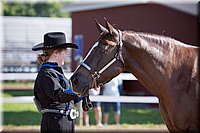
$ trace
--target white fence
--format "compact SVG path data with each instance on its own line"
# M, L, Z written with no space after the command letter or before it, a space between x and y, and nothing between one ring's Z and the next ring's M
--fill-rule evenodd
M2 73L0 76L0 80L35 80L37 75L37 73ZM137 80L137 79L133 74L129 73L122 73L118 75L117 78L124 80ZM73 73L65 73L65 76L69 79Z
M101 96L90 96L90 99L93 103L93 101L104 102L113 102L130 103L144 103L142 104L147 103L158 103L158 98L157 98L153 96L103 96L99 95ZM21 96L17 97L13 97L5 98L3 99L3 103L29 103L33 102L33 96Z
M112 96L90 96L91 101L108 102L114 102L131 103L158 103L158 98L157 98L153 96L122 96L118 97ZM35 80L37 73L3 73L0 75L0 79L3 80ZM4 103L15 102L32 102L33 97L15 97L11 98L4 98ZM133 74L129 73L122 73L116 77L123 80L137 80L137 79ZM69 79L73 73L65 73L65 76Z
M138 103L142 104L149 103L154 104L159 102L158 98L154 96L117 96L119 97L113 96L90 96L90 100L92 101L107 102L113 102L130 103ZM37 73L4 73L0 75L0 79L3 80L35 80ZM33 102L33 96L22 96L24 97L19 97L3 98L3 103L17 103L15 102L22 103L29 103ZM129 73L122 73L116 77L123 80L137 80L137 78L131 74ZM77 121L80 126L84 125L83 124L83 111L81 107L81 104L79 104L79 111L80 115L78 120ZM68 79L71 77L72 73L65 73L65 75ZM0 104L2 101L1 99Z

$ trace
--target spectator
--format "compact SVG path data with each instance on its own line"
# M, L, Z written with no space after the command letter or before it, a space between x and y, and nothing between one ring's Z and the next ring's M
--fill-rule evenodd
M116 125L120 125L120 112L121 114L120 107L121 109L120 105L121 106L120 102L105 102L104 104L103 102L104 118L104 125L106 126L108 125L108 121L109 115L110 107L113 107L114 113L114 117L115 123ZM118 89L119 85L119 82L117 78L113 78L112 80L103 86L103 95L106 96L120 96L119 87Z
M96 123L97 126L101 127L102 125L102 121L101 123L102 118L102 114L100 102L92 102L93 107L94 111L94 116ZM84 122L86 126L90 126L89 120L89 116L88 111L84 111ZM97 88L97 90L91 89L89 91L89 95L91 95L95 96L100 94L100 88Z

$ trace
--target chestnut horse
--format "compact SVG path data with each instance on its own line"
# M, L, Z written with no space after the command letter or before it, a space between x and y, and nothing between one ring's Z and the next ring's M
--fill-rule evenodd
M87 95L89 89L104 84L125 70L130 72L136 76L139 82L143 84L149 91L159 99L159 107L161 116L170 132L200 132L199 111L199 86L198 63L198 54L199 48L194 46L187 45L181 42L168 37L157 35L127 31L121 31L114 28L106 19L106 28L101 25L96 21L97 27L101 35L91 49L83 61L72 76L70 80L74 92L81 95Z

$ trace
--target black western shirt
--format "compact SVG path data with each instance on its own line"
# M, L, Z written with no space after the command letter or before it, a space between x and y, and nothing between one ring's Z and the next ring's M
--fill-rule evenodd
M34 89L34 94L36 98L40 103L42 106L42 108L51 109L65 109L66 107L66 103L68 103L72 100L74 100L76 104L77 100L78 101L77 97L79 97L74 93L72 92L68 84L68 80L65 77L63 71L61 67L59 67L57 63L43 63L39 71L35 82Z

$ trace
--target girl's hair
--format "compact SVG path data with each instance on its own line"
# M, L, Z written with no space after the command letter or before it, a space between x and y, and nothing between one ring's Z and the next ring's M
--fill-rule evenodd
M47 49L43 50L43 53L39 54L37 58L38 59L38 63L41 64L42 64L48 61L49 59L52 55L55 50L58 50L56 51L60 52L66 48L53 48L51 49Z

